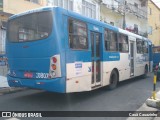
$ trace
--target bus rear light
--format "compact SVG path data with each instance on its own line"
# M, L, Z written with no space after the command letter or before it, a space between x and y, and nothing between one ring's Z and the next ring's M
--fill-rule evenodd
M55 57L52 58L53 63L56 63L57 62L57 58Z
M56 65L54 64L51 66L53 70L56 70Z
M50 64L49 75L51 75L47 77L49 78L52 78L61 77L61 68L60 59L60 55L55 55L51 57L50 60Z

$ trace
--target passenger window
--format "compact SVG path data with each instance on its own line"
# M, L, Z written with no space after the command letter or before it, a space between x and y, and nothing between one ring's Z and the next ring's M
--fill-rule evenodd
M86 23L81 22L76 20L70 19L69 20L69 42L70 48L77 50L89 49L88 48L88 44L87 31L87 27Z
M143 41L143 53L148 53L148 43L145 41Z
M143 54L143 53L142 40L138 39L137 40L136 42L137 46L137 53L142 54Z
M119 34L119 51L122 52L129 52L129 48L128 45L129 47L128 42L128 36L121 34Z
M104 38L105 42L105 47L106 51L117 51L118 50L117 47L118 49L117 44L117 39L116 35L118 35L116 33L110 30L106 29L105 30Z

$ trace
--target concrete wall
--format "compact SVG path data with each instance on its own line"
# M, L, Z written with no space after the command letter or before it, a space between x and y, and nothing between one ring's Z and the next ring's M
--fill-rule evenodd
M119 12L118 11L118 5L120 5L119 7L121 6L122 8L120 9L123 9L124 1L125 0L121 0L121 3L118 4L115 0L103 0L104 5L101 5L101 11L100 9L101 14L100 19L105 22L110 23L110 22L114 22L115 26L122 28L123 28L123 11ZM138 17L135 15L133 14L135 13L130 13L130 12L126 10L125 20L126 22L126 27L130 28L134 28L134 24L138 25L138 30L144 33L148 32L147 31L147 19L142 18ZM134 3L137 3L138 4L138 8L140 8L142 10L147 12L147 4L145 7L141 7L141 3L140 0L126 0L127 2L128 3L134 5ZM111 8L114 7L115 9L115 10Z
M155 46L159 46L160 44L160 9L154 4L150 1L148 3L148 11L151 7L152 11L152 13L150 16L148 13L148 26L152 26L152 30L153 29L151 36L149 33L149 39L152 40L152 41ZM157 30L156 28L157 26Z
M105 6L101 6L101 11L100 9L101 15L100 17L101 21L109 23L112 22L114 22L114 25L118 27L122 28L123 24L122 25L123 19L123 18L121 14L116 13L113 11L104 7Z
M5 41L4 43L5 35L6 33L4 29L1 29L1 21L7 21L9 16L12 14L15 14L23 12L28 10L37 8L42 7L46 5L46 1L48 0L39 0L39 4L38 4L24 0L3 0L3 10L0 15L0 53L3 49L4 52ZM2 54L1 52L0 54Z
M3 4L4 9L3 7L3 12L14 14L15 14L26 11L32 9L38 8L44 6L46 4L45 0L41 0L40 3L40 5L38 4L33 3L28 1L22 0L4 0L3 2L4 6Z

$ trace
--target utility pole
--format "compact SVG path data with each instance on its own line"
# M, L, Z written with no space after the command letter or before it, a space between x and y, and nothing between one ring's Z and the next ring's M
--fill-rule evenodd
M126 9L127 1L125 1L124 4L124 9L123 22L123 28L125 31L126 25Z

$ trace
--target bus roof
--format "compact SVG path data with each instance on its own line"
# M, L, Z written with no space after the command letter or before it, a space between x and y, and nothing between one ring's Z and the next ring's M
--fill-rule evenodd
M12 19L16 18L17 17L18 17L32 13L44 11L53 10L54 7L40 7L42 8L38 8L30 10L20 13L13 15L10 17L9 16L9 20Z

